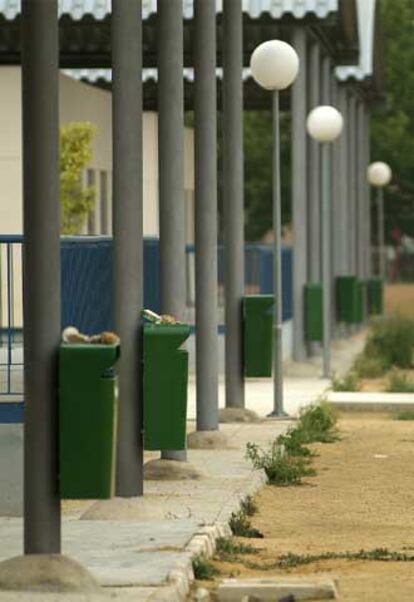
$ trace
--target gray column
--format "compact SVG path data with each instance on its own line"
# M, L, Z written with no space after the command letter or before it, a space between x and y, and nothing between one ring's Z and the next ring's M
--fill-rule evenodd
M348 186L349 188L348 163L348 137L347 133L348 123L348 106L346 89L343 84L338 86L338 98L337 107L343 116L344 120L344 129L338 141L338 158L337 191L339 201L337 209L337 214L334 218L335 232L335 237L337 237L337 248L338 252L337 259L337 275L347 275L349 272L348 250L349 216L349 207L350 209Z
M321 148L319 143L308 135L307 143L308 141L308 260L309 280L313 282L319 282L321 279L321 238L320 225L321 203L321 180L320 176L321 170ZM308 99L308 111L309 111L321 104L320 83L320 48L318 42L311 43L309 56Z
M225 347L225 369L226 407L245 407L244 392L242 346L242 297L244 293L244 207L243 132L243 95L242 72L243 59L242 48L242 0L223 0L223 187L224 233L225 289L225 324L226 328Z
M194 17L195 115L195 210L196 290L196 364L197 430L204 431L218 429L218 349L217 316L217 141L216 52L216 9L214 0L194 0Z
M365 104L364 115L364 134L365 144L364 167L364 181L365 187L366 209L366 234L365 257L366 273L367 277L371 277L373 275L371 241L372 234L371 215L371 193L370 186L367 179L367 169L370 163L370 112L368 106Z
M307 80L306 67L306 53L307 49L306 30L303 26L295 26L293 30L292 44L299 56L300 64L300 71L291 91L292 105L292 208L294 242L293 265L293 356L295 361L303 361L306 356L306 350L304 338L304 287L307 281L307 222L308 218L307 205L307 144L305 123L307 115L306 96L306 84Z
M348 164L349 168L348 172L349 182L349 219L348 230L349 259L350 275L357 275L357 255L356 250L357 246L356 225L356 164L355 160L356 152L356 102L351 92L349 92L348 99L348 113L349 117L348 138Z
M158 132L159 150L159 205L160 227L160 271L161 309L163 313L171 314L181 321L185 320L186 296L185 253L184 157L184 109L183 86L183 29L182 0L158 0L158 98L159 120ZM162 456L167 459L185 459L185 452L163 451Z
M143 438L142 433L143 385L142 364L143 358L142 331L140 313L143 307L143 258L142 159L142 63L141 0L130 0L126 2L113 2L111 31L112 39L113 93L113 237L114 326L121 339L122 353L117 367L119 375L119 396L117 473L116 492L118 496L129 497L143 494Z
M22 99L23 121L23 195L24 237L23 280L24 316L24 381L25 403L24 446L24 550L26 554L43 554L60 553L61 542L60 507L58 480L58 443L57 434L58 380L58 351L61 327L60 304L60 239L59 169L58 62L58 15L57 0L22 0Z
M357 146L356 162L357 176L357 267L357 272L360 279L366 276L365 270L366 226L366 191L365 140L365 118L363 101L357 102L357 120L356 124Z

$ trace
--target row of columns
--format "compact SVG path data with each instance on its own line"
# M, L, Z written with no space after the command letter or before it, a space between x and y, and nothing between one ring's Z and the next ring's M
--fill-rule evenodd
M58 182L58 36L57 1L23 0L23 121L24 151L24 254L25 388L26 402L25 435L25 552L60 552L60 512L57 481L57 382L57 352L60 336L59 225ZM114 325L122 340L122 355L119 366L120 390L118 438L117 495L127 498L143 494L142 379L142 331L138 314L143 307L142 256L142 83L137 74L142 68L141 0L130 0L126 3L114 3L112 16L114 204ZM217 232L215 24L215 2L195 0L195 111L197 330L203 334L197 337L197 429L214 430L218 428L217 371ZM185 320L185 279L183 37L182 0L158 0L158 42L159 174L161 290L162 311ZM242 356L242 297L244 293L243 110L242 0L223 0L223 168L226 322L226 406L244 407ZM301 71L292 91L292 194L294 233L294 359L304 359L303 288L309 278L319 279L321 271L320 221L320 150L307 140L304 124L312 104L331 101L332 62L313 45L308 60L307 30L297 25L293 30L293 44L301 60ZM367 133L368 117L360 100L342 87L334 94L347 110L347 131L338 152L338 172L345 166L347 193L340 197L345 206L337 205L348 226L342 236L332 238L338 259L345 250L342 269L361 275L367 271L366 235L368 231L367 189L363 175L368 154ZM185 453L166 449L164 458L185 460ZM339 184L339 172L333 180L334 192Z
M330 223L331 239L329 259L333 293L337 276L351 274L363 278L371 276L371 215L369 189L365 173L369 163L369 109L356 85L337 81L332 59L324 51L316 39L307 39L306 28L297 26L292 33L291 42L299 55L301 67L300 75L292 87L292 207L294 243L293 279L294 315L293 354L295 361L303 361L308 353L312 353L315 346L306 349L304 331L303 293L306 282L317 282L321 280L323 253L321 246L321 149L319 144L306 136L305 125L307 115L312 108L322 104L331 104L340 111L344 119L344 131L337 141L329 148L331 207ZM331 319L335 323L335 311L333 303Z

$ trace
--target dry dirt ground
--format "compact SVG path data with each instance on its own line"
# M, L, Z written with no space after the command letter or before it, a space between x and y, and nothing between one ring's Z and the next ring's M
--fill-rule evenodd
M338 580L341 602L414 602L414 562L393 562L342 560L329 560L289 569L269 568L281 554L292 552L300 555L366 550L381 548L414 556L414 422L393 420L389 416L371 415L343 416L339 423L341 438L337 443L314 446L319 454L314 461L317 477L307 478L304 486L283 488L265 486L256 497L259 510L252 520L253 526L263 531L264 539L238 539L246 543L251 543L260 550L258 554L242 556L242 562L214 562L221 572L220 577L237 576L246 577L325 574ZM261 567L254 569L245 567L250 562Z
M385 310L387 314L394 313L400 313L404 315L414 317L414 284L395 284L385 286Z

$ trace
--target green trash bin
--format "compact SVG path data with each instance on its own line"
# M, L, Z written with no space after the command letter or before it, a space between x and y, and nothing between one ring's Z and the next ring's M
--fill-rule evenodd
M356 323L360 324L366 321L367 298L367 285L365 280L357 280L357 284L356 287L357 291L356 314Z
M119 356L119 345L61 344L59 356L59 469L60 497L68 499L87 499L108 498L114 495L117 402L117 384L113 368Z
M368 311L369 315L382 315L384 311L384 286L383 279L379 277L374 277L367 280L367 291Z
M304 297L305 307L305 340L309 342L323 342L323 289L321 283L309 283L305 285L305 293Z
M244 375L247 377L268 377L272 375L272 335L274 295L248 295L243 298L244 348Z
M183 324L153 324L144 324L144 447L148 450L180 450L186 447L187 390L188 380L188 351L179 348L190 335L190 326Z
M357 324L359 320L359 303L358 282L356 276L339 276L336 280L337 321L349 324Z

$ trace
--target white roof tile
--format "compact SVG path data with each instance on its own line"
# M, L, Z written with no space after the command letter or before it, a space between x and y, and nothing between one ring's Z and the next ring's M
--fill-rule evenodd
M313 13L320 18L324 18L330 13L338 10L338 0L242 0L243 10L255 18L266 12L273 18L279 18L283 15L289 13L298 18L302 18L308 13ZM90 14L97 19L103 19L111 10L111 0L58 0L59 14L67 14L77 21L85 15ZM21 7L21 0L0 0L0 14L4 15L6 19L12 20L19 14ZM143 0L143 17L146 18L156 11L157 5L157 0ZM193 14L193 0L183 0L183 13L186 18L191 18ZM217 12L221 12L223 0L216 0Z

